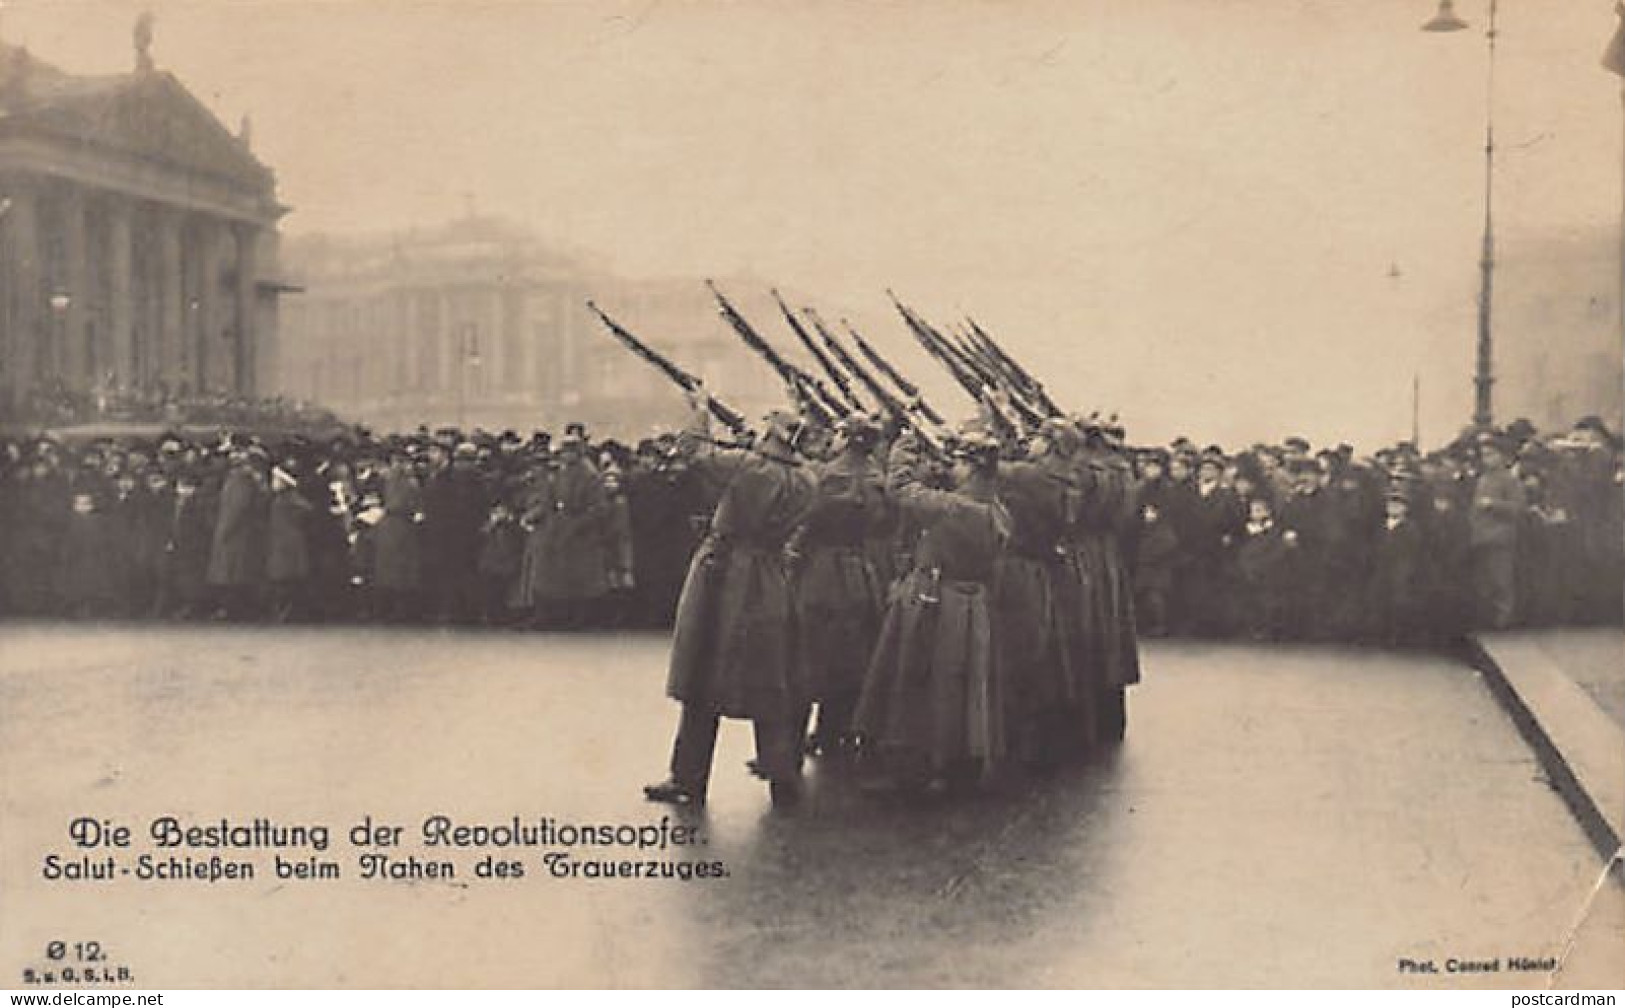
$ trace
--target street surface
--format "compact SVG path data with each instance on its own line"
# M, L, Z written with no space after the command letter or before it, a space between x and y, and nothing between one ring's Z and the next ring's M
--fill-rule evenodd
M747 727L725 725L709 809L676 817L699 826L706 845L675 857L725 863L727 879L550 879L536 849L495 851L526 863L525 879L481 880L471 870L481 852L424 851L417 825L436 812L470 824L552 816L562 822L658 823L667 810L641 801L639 785L663 775L676 710L662 695L666 637L409 630L9 625L0 630L0 986L13 986L51 941L98 941L145 986L1213 986L1546 987L1547 972L1505 972L1509 956L1558 957L1598 877L1598 861L1518 734L1471 669L1440 657L1318 647L1153 643L1145 647L1145 683L1131 695L1129 739L1118 753L1048 779L956 802L902 803L860 794L837 774L814 770L805 806L777 814L741 764L751 753ZM329 823L341 880L280 880L269 870L239 883L43 880L47 853L78 859L66 826L79 815L135 826L134 851L94 850L127 864L152 847L145 824L164 814L201 823L269 817L281 824ZM1612 883L1597 892L1556 986L1625 982L1625 894ZM455 860L455 879L363 880L345 834L364 818L407 826L399 854ZM1449 960L1501 960L1502 973L1448 975ZM271 862L272 851L195 850L174 853ZM1434 963L1438 974L1400 972L1399 960Z

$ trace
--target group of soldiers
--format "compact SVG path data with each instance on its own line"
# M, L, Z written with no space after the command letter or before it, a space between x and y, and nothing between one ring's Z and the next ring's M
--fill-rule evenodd
M1541 438L1523 421L1506 431L1469 431L1452 446L1424 457L1406 443L1357 461L1346 445L1313 453L1302 437L1230 455L1181 440L1168 449L1130 449L1117 423L1052 416L1019 437L984 414L962 431L886 430L857 415L836 423L834 439L797 452L805 433L792 414L770 415L762 445L721 452L697 425L695 466L724 488L709 535L696 554L680 602L668 693L683 705L667 779L644 789L652 801L704 802L719 715L753 720L759 754L750 769L769 781L776 804L796 800L803 756L863 757L870 784L950 790L1014 767L1044 768L1123 737L1126 687L1139 680L1138 632L1410 643L1447 643L1471 627L1620 621L1625 580L1625 504L1619 440L1594 416L1560 437ZM814 706L818 726L801 746Z

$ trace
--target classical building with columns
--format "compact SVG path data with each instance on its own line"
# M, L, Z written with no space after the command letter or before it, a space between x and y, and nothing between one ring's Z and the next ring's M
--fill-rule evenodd
M282 266L301 292L282 306L278 393L315 402L384 431L409 431L420 425L555 430L572 421L586 422L595 433L635 438L683 423L687 412L680 391L613 340L585 305L589 297L637 334L693 372L737 409L756 412L783 399L771 374L725 326L700 279L627 279L585 256L561 251L519 225L495 217L472 215L437 226L377 235L308 235L287 239ZM738 278L719 283L763 329L781 326L762 282Z
M246 121L237 133L229 130L171 74L153 65L150 25L137 24L133 69L126 73L92 76L72 74L46 64L19 47L0 44L0 387L14 404L37 391L249 394L260 391L264 358L274 352L279 284L272 279L279 219L287 210L277 201L275 175L251 151Z

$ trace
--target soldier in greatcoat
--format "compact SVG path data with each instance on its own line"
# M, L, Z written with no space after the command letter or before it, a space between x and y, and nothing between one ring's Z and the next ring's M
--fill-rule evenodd
M754 770L768 781L775 804L791 804L801 797L799 719L809 693L796 661L794 609L783 550L813 501L814 485L794 453L801 419L779 410L768 415L759 445L749 450L716 447L712 440L702 392L690 398L694 416L686 443L694 467L720 494L709 533L693 556L678 607L667 691L682 707L667 779L643 789L649 800L681 804L702 804L706 796L720 717L749 719L754 725L757 753Z
M1065 631L1062 653L1078 707L1072 714L1079 727L1073 739L1081 746L1094 735L1108 742L1122 739L1126 726L1126 690L1140 679L1132 574L1128 567L1123 541L1134 516L1135 495L1131 469L1114 448L1119 434L1090 420L1080 425L1081 449L1072 469L1073 484L1063 558L1071 618L1057 621Z
M879 775L869 782L872 787L947 789L983 781L1007 754L1005 682L1000 672L1002 653L993 595L1002 553L1013 528L1008 510L999 500L999 444L983 433L965 434L957 443L953 490L931 487L930 465L912 431L894 443L887 471L888 491L897 506L922 526L911 569L894 591L865 680L853 724L864 752Z
M1063 566L1073 465L1079 449L1077 432L1071 424L1057 419L1046 421L1029 443L1023 457L1001 461L998 467L998 495L1011 519L1010 540L1000 556L996 588L993 593L1006 706L1006 736L1013 756L1034 770L1047 770L1059 762L1067 736L1078 737L1079 730L1066 713L1080 706L1067 675L1063 648L1068 632L1058 622L1075 618L1066 602L1077 597L1057 584L1067 575ZM1093 732L1085 732L1080 742L1092 741Z
M812 505L788 547L792 561L794 596L799 627L807 631L797 634L798 656L812 700L818 703L818 725L807 743L810 754L846 752L852 715L879 628L886 588L867 548L873 528L885 520L884 469L873 457L880 429L866 418L854 416L839 423L836 455L828 461L807 467L817 489Z

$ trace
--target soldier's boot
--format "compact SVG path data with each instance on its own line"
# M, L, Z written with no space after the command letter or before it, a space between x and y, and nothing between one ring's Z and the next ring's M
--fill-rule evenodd
M644 786L643 790L646 800L681 806L703 806L706 801L706 794L704 789L695 788L672 777L662 781Z

